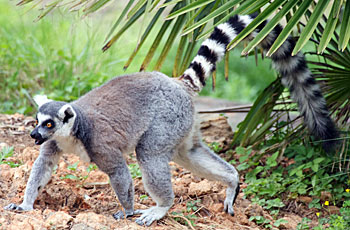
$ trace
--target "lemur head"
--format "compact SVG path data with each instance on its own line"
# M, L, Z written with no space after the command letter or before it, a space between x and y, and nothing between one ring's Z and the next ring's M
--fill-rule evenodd
M40 145L46 141L53 137L66 137L70 135L73 127L76 116L76 113L73 108L69 103L49 100L46 96L37 96L33 98L39 107L39 110L36 117L37 125L31 133L31 137L35 139L35 144Z

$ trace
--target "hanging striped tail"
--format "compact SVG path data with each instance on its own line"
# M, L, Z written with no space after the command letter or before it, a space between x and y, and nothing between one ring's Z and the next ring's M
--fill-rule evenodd
M335 139L339 136L337 129L329 114L324 97L319 86L316 82L307 66L304 55L300 52L294 56L291 55L295 46L295 42L292 37L289 37L276 52L271 57L273 63L273 67L278 71L282 78L282 84L289 88L292 99L298 104L299 110L304 119L304 121L311 133L317 138L324 141L323 147L327 152L334 148L337 142ZM243 16L237 15L232 17L225 23L218 25L208 39L203 42L197 54L188 68L179 79L189 88L195 92L199 92L205 85L205 81L216 68L216 63L222 59L225 54L227 46L254 18L254 16L246 15ZM270 48L282 30L282 25L277 25L260 44L260 45L266 53ZM253 36L261 30L265 25L265 21L249 36Z

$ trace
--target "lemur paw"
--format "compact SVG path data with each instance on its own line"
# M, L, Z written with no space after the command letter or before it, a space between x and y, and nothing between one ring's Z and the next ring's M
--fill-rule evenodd
M232 216L234 216L234 211L233 206L239 193L240 189L240 185L238 183L236 187L237 188L228 187L226 191L226 198L224 202L224 208L225 212L226 212Z
M12 203L4 207L5 210L14 211L28 211L33 210L33 207L32 206L28 206L24 205L23 204L19 205Z
M113 217L117 220L125 219L126 218L130 217L134 215L134 212L132 211L125 211L125 214L123 211L120 211L116 212L114 215L113 213Z
M231 216L235 216L234 215L233 203L231 199L227 199L227 197L224 202L224 211L231 215Z
M137 210L133 213L136 214L141 214L141 217L137 218L136 221L137 224L142 225L150 226L154 221L159 220L166 215L166 214L170 207L159 207L155 206L145 210Z

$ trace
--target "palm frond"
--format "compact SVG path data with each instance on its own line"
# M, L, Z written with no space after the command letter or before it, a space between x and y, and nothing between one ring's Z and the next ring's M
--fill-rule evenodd
M301 50L309 39L314 33L316 26L323 23L321 17L328 7L332 7L327 16L328 20L318 48L319 53L324 52L330 43L338 25L340 25L338 50L345 50L349 43L350 37L350 1L336 0L332 3L328 0L315 1L311 0L278 0L274 1L262 0L230 0L224 1L202 0L169 0L165 1L155 0L129 0L106 36L108 41L103 48L104 52L117 41L129 27L139 20L141 16L148 13L153 14L153 18L143 32L142 38L125 65L126 69L146 39L150 39L149 33L155 26L160 17L165 17L166 21L161 22L168 27L173 25L171 40L165 44L168 48L162 48L162 53L155 68L160 69L162 63L167 56L169 46L177 46L176 40L181 37L179 44L184 45L184 41L191 41L193 46L196 41L205 37L212 31L214 27L236 14L245 14L260 11L259 15L248 27L244 29L230 45L230 49L236 46L241 40L245 38L260 24L269 17L273 18L257 35L241 53L246 54L251 52L271 31L275 25L285 19L287 24L268 52L268 56L272 55L283 43L305 17L307 11L312 13L301 32L295 48L293 54ZM38 19L42 18L58 7L83 11L84 16L98 11L108 6L109 0L57 0L44 6ZM183 69L187 61L180 62L179 57L188 57L190 49L179 48L173 71L176 75L180 74L179 70ZM145 61L142 65L141 69L147 68L155 50L160 49L158 41L154 40L152 47L146 55ZM21 0L18 5L31 4L36 7L41 0ZM156 39L163 40L167 29L162 26L159 30ZM150 4L146 11L146 3ZM171 23L176 19L176 23ZM193 35L196 30L196 36Z
M263 0L227 0L223 1L203 0L129 0L117 19L107 34L108 41L103 48L103 52L107 50L136 22L140 20L141 16L151 14L151 19L142 31L140 40L124 67L127 68L147 39L154 39L139 69L143 70L147 69L157 50L162 50L154 69L160 69L169 52L170 47L177 47L173 70L173 76L178 76L186 69L190 62L197 42L210 34L215 26L225 21L230 17L237 14L249 14L256 11L260 12L253 22L242 31L230 45L230 50L255 30L266 19L271 18L264 28L250 41L242 53L247 54L256 49L261 41L268 35L277 24L284 20L286 21L283 29L266 55L270 56L277 50L292 33L298 34L293 54L299 52L311 38L317 45L315 51L308 53L318 58L319 61L311 61L312 71L319 81L323 82L323 91L332 112L338 121L343 124L349 123L350 111L350 49L349 45L350 35L350 1L338 0L331 1L327 0L277 0L273 1ZM260 94L247 116L240 126L234 138L234 143L239 142L243 145L249 145L263 139L270 131L271 126L277 127L280 117L286 113L275 112L283 105L287 111L294 111L294 104L289 100L285 101L285 94L278 78ZM42 18L58 7L73 10L83 11L84 15L88 15L98 11L108 6L109 0L55 0L42 8L42 12L37 19ZM42 0L21 0L18 5L31 4L36 7ZM300 125L293 125L293 135L298 135L304 132ZM228 77L228 54L225 59L225 77ZM155 38L148 36L158 27ZM163 17L165 19L157 26L158 20ZM286 122L291 125L296 119ZM166 39L163 47L159 44ZM213 80L215 88L215 75Z
M308 53L313 56L323 58L318 61L309 62L313 65L312 70L313 74L321 81L323 82L323 91L331 112L333 113L337 121L344 125L348 124L350 121L350 55L350 48L346 47L343 51L339 51L336 47L330 46L325 49L324 53L320 54L315 52ZM323 27L319 27L317 32L319 36L315 36L315 40L311 40L318 45L322 42L322 37L320 41L320 34L324 32ZM330 38L330 42L335 43L338 36L336 31L334 36Z

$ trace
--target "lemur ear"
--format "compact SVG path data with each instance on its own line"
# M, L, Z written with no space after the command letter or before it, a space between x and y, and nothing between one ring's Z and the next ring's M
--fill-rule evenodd
M74 110L71 105L67 104L63 106L61 106L63 107L59 110L58 115L60 119L61 119L63 123L67 123L70 119L76 116L76 114Z
M35 95L33 98L35 102L38 106L39 107L40 107L44 104L49 102L53 100L49 99L48 99L46 95Z

